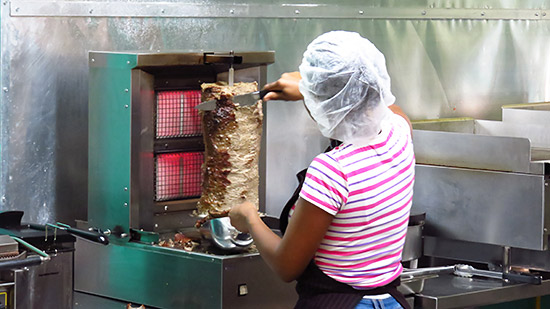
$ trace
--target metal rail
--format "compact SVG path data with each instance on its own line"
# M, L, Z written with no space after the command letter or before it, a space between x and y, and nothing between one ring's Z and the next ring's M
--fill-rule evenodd
M163 17L172 18L176 17L195 18L284 18L300 19L309 18L326 18L333 19L337 18L372 19L416 19L420 20L433 19L508 20L542 20L550 18L550 14L544 9L512 9L484 7L480 8L437 8L433 6L413 8L375 7L339 4L220 4L206 4L170 2L116 2L94 1L4 1L2 5L9 5L10 16L17 17L120 17Z

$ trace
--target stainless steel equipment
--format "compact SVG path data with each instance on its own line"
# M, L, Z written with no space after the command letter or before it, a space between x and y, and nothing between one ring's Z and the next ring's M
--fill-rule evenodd
M268 268L256 251L224 253L211 247L199 252L157 246L160 237L173 237L175 232L192 230L197 218L193 216L200 193L201 175L204 148L200 123L195 106L201 102L200 84L207 82L228 81L228 68L234 67L234 82L258 82L260 87L266 82L266 66L274 61L274 52L194 53L121 53L91 52L90 57L89 116L89 163L88 224L100 231L109 231L110 246L101 246L86 242L78 242L75 260L75 290L92 294L160 308L275 308L292 306L296 300L293 284L285 284ZM265 183L265 153L260 160L260 182ZM265 185L260 185L260 210L265 210Z
M416 213L412 212L410 216L407 231L402 257L402 262L407 266L413 268L418 267L418 261L423 255L423 228L424 228L426 213ZM423 290L424 279L434 277L428 274L428 276L420 275L413 276L401 275L401 284L398 288L399 291L406 296L408 301L412 304L414 300L411 297L412 294L419 293Z
M0 304L8 308L41 308L45 307L66 308L73 308L73 258L75 238L65 231L52 229L44 226L40 229L33 228L32 224L21 224L22 211L0 212L0 231L3 255L0 259ZM17 240L21 245L17 245L11 238Z
M428 120L414 123L414 141L417 163L413 210L426 212L424 255L429 257L484 264L493 271L493 275L508 280L485 283L490 279L470 278L440 278L427 280L421 295L417 295L417 303L429 308L444 308L456 306L473 306L500 302L527 297L550 294L548 275L550 268L550 253L548 246L550 218L550 138L547 127L550 122L550 103L508 106L503 107L503 121L478 120L469 118ZM517 280L541 284L537 286L514 284ZM537 273L542 276L542 282L536 279ZM521 269L522 274L512 272Z
M408 226L405 244L403 249L402 262L412 262L413 266L416 265L416 261L423 255L423 231L425 222L426 214L424 213L414 213L414 212L410 214Z
M231 225L229 217L225 217L221 218L214 218L204 223L200 228L201 233L203 237L209 240L220 249L228 251L243 251L250 247L253 242L251 235L247 233L242 233L237 230Z

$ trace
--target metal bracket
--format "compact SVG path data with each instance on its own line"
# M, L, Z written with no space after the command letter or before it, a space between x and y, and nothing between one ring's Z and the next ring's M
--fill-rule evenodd
M242 64L243 60L243 56L238 56L231 52L224 53L214 52L204 52L203 55L203 63L206 64L227 64L231 65L234 64Z

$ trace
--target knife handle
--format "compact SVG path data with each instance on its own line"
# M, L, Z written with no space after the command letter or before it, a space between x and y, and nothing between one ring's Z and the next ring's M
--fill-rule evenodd
M282 93L282 90L260 90L259 93L259 99L262 100L263 100L264 96L268 93L271 92Z
M66 231L76 236L82 237L82 238L105 245L109 245L109 241L108 237L101 233L94 232L77 229L75 228L68 227L67 226Z
M542 276L538 275L530 274L524 274L509 272L511 273L503 273L503 279L507 279L510 281L518 283L525 283L537 285L541 285L542 281Z
M13 269L32 266L41 264L43 260L40 256L36 255L31 256L21 260L11 260L1 261L0 264L0 270Z

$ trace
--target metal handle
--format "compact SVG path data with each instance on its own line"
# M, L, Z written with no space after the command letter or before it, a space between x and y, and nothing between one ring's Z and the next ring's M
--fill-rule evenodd
M401 277L404 278L420 276L435 274L438 274L451 273L455 270L455 266L451 266L429 267L424 268L412 269L406 269L402 271Z
M258 95L259 95L260 100L262 100L267 93L272 92L280 93L283 91L281 90L260 90Z
M57 221L56 225L47 224L49 225L66 231L76 236L95 242L105 245L109 245L109 241L108 237L101 233L89 231L82 230L70 227L69 225L58 222Z
M525 274L521 274L510 272L508 273L504 273L502 277L503 279L507 279L511 282L524 283L537 285L541 285L542 281L542 276L538 275Z
M13 260L1 261L0 264L0 270L13 269L42 264L43 258L37 255L33 255L33 256L20 260Z
M466 277L477 276L506 280L509 280L510 282L523 283L538 285L542 284L542 277L539 275L526 274L522 274L511 272L504 273L500 272L484 270L476 269L469 265L464 265L461 264L457 265L456 264L455 275Z
M109 238L104 235L99 233L88 231L77 229L70 227L66 227L66 231L76 236L95 242L100 243L104 245L108 245L109 243Z

